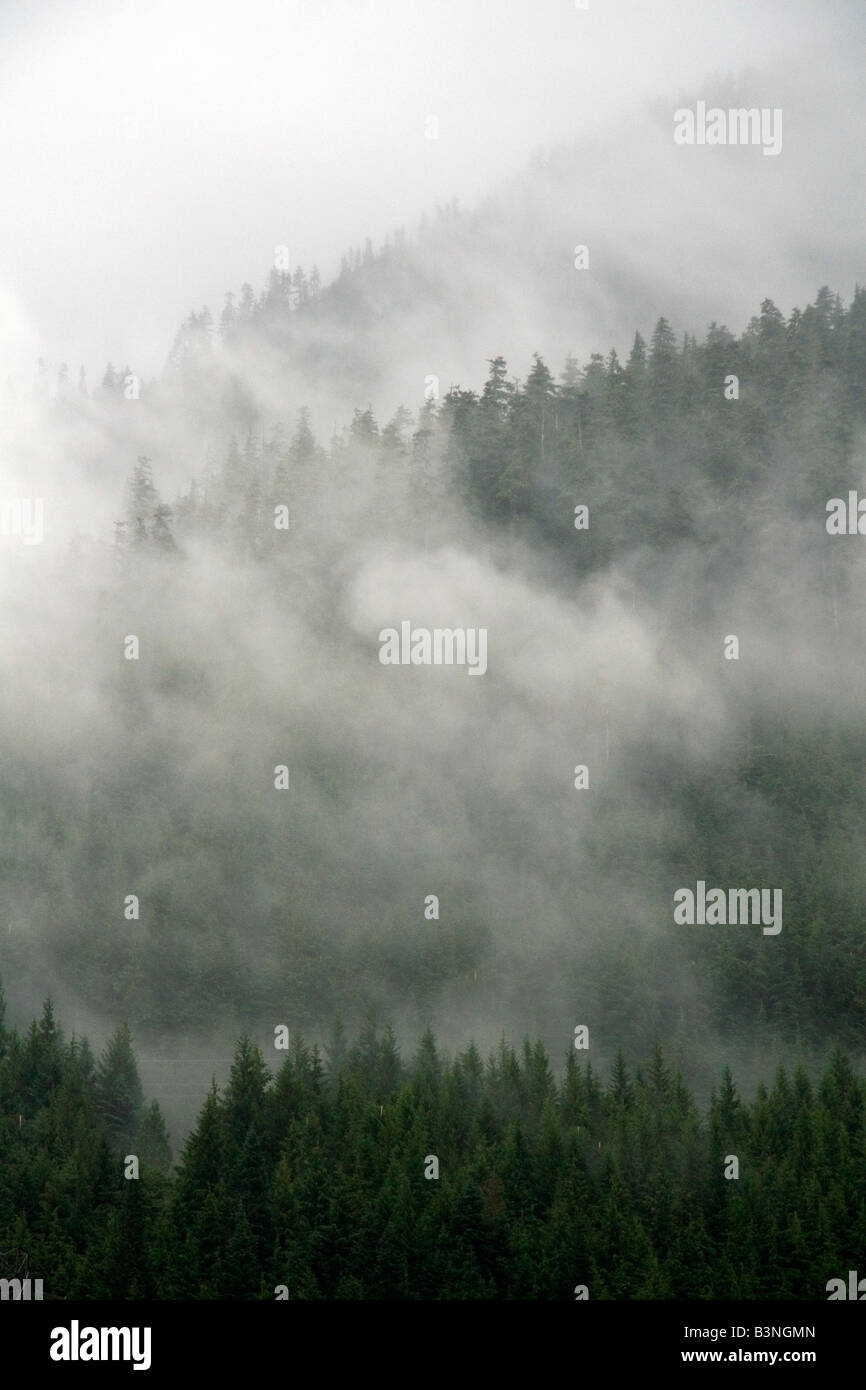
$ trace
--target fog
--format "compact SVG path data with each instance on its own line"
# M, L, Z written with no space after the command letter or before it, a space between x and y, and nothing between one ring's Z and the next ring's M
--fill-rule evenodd
M837 85L842 60L855 73L861 6L778 3L687 5L614 0L580 11L568 0L529 5L510 0L481 0L469 8L451 0L432 6L403 1L309 3L174 0L15 4L0 14L0 117L5 132L0 171L9 210L0 227L0 285L21 317L12 347L2 343L2 373L23 372L28 384L35 350L55 365L85 366L91 383L107 361L127 361L145 377L161 372L172 335L183 315L207 302L217 314L225 291L265 278L277 244L289 245L292 265L317 263L328 280L346 249L371 237L376 245L398 225L412 226L439 202L474 204L522 166L534 149L587 137L630 112L630 125L608 176L612 182L641 121L640 105L748 69L791 75L806 65L826 83L808 124L810 140L851 160L860 142L845 139L858 94ZM783 157L789 176L783 200L794 207L803 243L830 230L797 192L790 162L803 160L803 129L791 128ZM652 210L667 205L665 190L657 187L649 205L625 184L621 191L654 237ZM425 138L427 116L438 116L438 139Z
M479 391L497 353L523 382L538 351L553 371L650 335L659 316L698 338L714 320L740 335L767 297L787 316L826 283L848 302L863 277L862 10L791 5L485 4L459 4L35 5L4 8L1 172L9 210L0 224L1 499L41 499L45 534L32 546L10 527L0 539L0 662L5 868L0 964L13 1016L24 1021L50 992L63 1022L100 1040L130 1016L147 1080L178 1130L243 1028L267 1050L280 1022L323 1042L338 1013L354 1022L371 1003L410 1040L430 1021L447 1048L539 1032L560 1060L576 1023L589 1024L602 1064L614 1055L626 994L642 1039L686 1017L677 1058L700 1087L722 1058L762 1072L783 1049L782 1037L732 1040L708 1000L715 951L672 944L672 891L704 874L689 809L664 778L714 778L754 862L787 875L784 932L754 949L783 953L798 924L798 865L783 815L761 792L725 781L767 711L807 727L856 723L866 634L860 558L829 570L822 504L804 512L802 478L826 464L820 499L864 484L866 448L858 434L839 477L822 435L809 455L805 430L774 438L760 509L719 499L673 450L663 473L682 482L695 533L680 540L642 532L641 499L654 491L624 460L606 495L575 468L561 506L566 528L575 502L632 516L630 541L608 563L577 570L525 528L483 526L457 491L441 447L418 480L346 434L354 412L370 409L382 427L403 404L418 418L429 382ZM290 531L271 570L180 519L190 483L220 469L232 434L264 448L279 424L289 439L306 405L322 452L289 478ZM222 344L215 330L164 366L182 320L249 282L259 294L284 243L292 266L319 267L323 290L285 323L265 319ZM783 149L676 147L672 112L697 102L782 109ZM401 624L488 629L488 672L381 665L379 632ZM175 520L179 556L160 559L113 546L134 461L144 453ZM107 360L141 378L131 397L98 389ZM338 279L341 255L370 239L375 253L398 227L406 234ZM858 875L854 829L841 826L835 846L847 873ZM741 638L739 665L721 659L727 633ZM140 897L141 921L124 920L125 895ZM590 790L574 789L575 765L590 767ZM439 922L424 919L426 895L440 898ZM276 766L290 768L289 791L274 790ZM576 244L589 247L589 269L574 268ZM139 659L124 659L127 635L139 637Z

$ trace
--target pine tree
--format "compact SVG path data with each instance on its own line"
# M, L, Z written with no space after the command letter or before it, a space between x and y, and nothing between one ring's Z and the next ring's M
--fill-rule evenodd
M251 1126L262 1126L265 1113L266 1097L272 1082L272 1076L264 1061L260 1048L244 1035L238 1040L222 1105L226 1134L231 1147L239 1152Z
M658 429L667 432L673 421L679 396L680 370L676 344L676 338L668 321L662 316L657 322L651 340L648 364L647 382L650 396L650 416L653 423Z
M171 530L172 508L159 502L154 509L151 536L151 541L155 549L165 556L177 553L177 545Z
M105 1123L112 1143L119 1148L132 1144L142 1118L143 1094L128 1024L124 1021L118 1027L106 1046L96 1068L95 1088L98 1113Z
M611 1096L615 1103L629 1109L633 1101L633 1086L624 1059L622 1051L618 1049L613 1068L609 1087Z
M134 544L140 546L148 539L149 533L147 528L159 504L159 498L153 483L151 460L143 455L138 457L128 484L128 495L127 516Z
M143 1112L134 1142L134 1151L138 1156L142 1167L149 1166L166 1175L171 1171L172 1151L164 1119L158 1102L154 1100Z

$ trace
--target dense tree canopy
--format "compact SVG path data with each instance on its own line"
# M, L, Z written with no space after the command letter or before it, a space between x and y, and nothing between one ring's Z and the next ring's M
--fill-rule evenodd
M118 1148L101 1116L108 1090L124 1101L140 1087L127 1029L120 1028L95 1069L86 1042L64 1039L49 1005L24 1038L14 1030L0 1032L0 1245L12 1276L23 1260L53 1298L332 1299L573 1299L582 1285L591 1299L824 1299L827 1281L856 1268L866 1231L866 1089L838 1051L817 1080L783 1069L747 1103L726 1067L703 1115L657 1043L637 1069L619 1055L607 1081L574 1050L557 1078L541 1043L525 1042L519 1054L503 1041L485 1065L474 1045L452 1057L441 1055L429 1031L406 1062L391 1031L369 1019L350 1049L339 1041L327 1064L297 1036L281 1064L268 1069L258 1047L242 1037L225 1089L209 1091L172 1177L154 1136L162 1123L155 1102L133 1139ZM127 1149L140 1158L140 1177L124 1177Z

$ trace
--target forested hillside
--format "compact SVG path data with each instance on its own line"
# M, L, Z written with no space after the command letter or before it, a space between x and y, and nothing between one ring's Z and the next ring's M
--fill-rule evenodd
M825 1302L866 1300L866 169L863 1L635 0L437 0L228 0L130 4L0 3L0 185L14 194L0 223L0 1306L23 1304L11 1344L17 1370L115 1362L161 1376L321 1364L322 1336L360 1316L377 1366L376 1301L510 1303L501 1348L511 1356L514 1303L578 1301L580 1362L630 1372L694 1362L843 1365L855 1333ZM438 1315L426 1366L467 1364Z
M144 1107L128 1033L121 1029L96 1067L85 1040L65 1040L48 1006L25 1035L0 1028L0 1277L43 1278L46 1299L91 1299L824 1299L828 1282L856 1267L866 1231L863 1083L837 1052L815 1086L801 1069L783 1070L747 1104L726 1068L703 1114L657 1044L635 1072L619 1057L607 1078L572 1051L557 1081L542 1043L526 1041L518 1053L503 1041L486 1062L474 1046L446 1058L428 1031L407 1064L392 1032L368 1020L352 1045L338 1029L324 1057L297 1037L274 1075L249 1039L239 1041L226 1087L208 1092L173 1178L158 1106Z
M321 1038L335 1015L357 1021L372 1002L417 1035L428 1022L456 1037L494 1041L505 1027L540 1033L555 1056L576 1022L586 1022L608 1062L619 1046L642 1055L658 1035L697 1085L752 1046L769 1066L792 1043L821 1058L834 1043L859 1052L866 1020L862 838L866 738L857 682L864 627L859 539L827 534L827 504L862 479L866 372L866 291L847 306L828 290L786 320L768 300L738 339L720 325L680 344L664 319L620 361L614 351L553 374L539 355L519 381L497 357L479 389L456 386L380 427L369 408L327 443L315 440L307 415L227 440L222 456L171 505L160 497L151 460L133 461L124 509L102 553L71 552L54 574L74 603L63 643L50 644L51 600L20 566L18 598L40 674L24 710L6 706L11 756L0 771L7 902L2 961L12 996L33 1008L45 983L73 993L85 1016L128 1017L147 1046L184 1030L215 1038L286 1022ZM491 668L479 683L436 669L391 672L377 663L379 628L427 612L434 621L487 623ZM694 880L781 886L786 907L782 934L675 926L672 892ZM740 634L740 662L721 659L726 634ZM290 767L290 790L274 791L274 767ZM428 892L442 901L440 920L424 919ZM141 659L125 660L126 635L138 635ZM589 767L589 789L574 789L577 763Z
M621 361L614 350L552 371L538 353L518 379L498 355L482 384L441 388L380 426L370 405L327 440L316 439L308 412L235 432L180 495L165 499L152 458L131 459L112 536L57 559L50 576L18 564L11 599L28 619L3 656L24 680L4 706L2 967L14 1016L20 1020L46 985L111 1038L99 1064L80 1035L64 1042L49 1007L29 1031L1 1033L0 1250L61 1297L328 1298L570 1298L584 1284L593 1298L814 1298L857 1261L864 1234L863 1084L858 1075L866 1017L862 828L866 797L866 735L859 681L866 626L855 492L865 476L866 291L847 304L825 288L787 318L768 300L739 337L714 323L700 343L661 320ZM407 620L486 626L490 667L478 682L453 669L382 666L380 630ZM784 925L679 925L673 894L697 882L780 890ZM145 1107L127 1021L177 1140L188 1134L175 1175L161 1105ZM235 1036L243 1033L225 1089L211 1092L189 1042L203 1043L223 1079ZM280 1029L293 1037L291 1054L274 1076L264 1062ZM69 606L63 642L49 640L58 585ZM118 378L106 373L104 408L124 410ZM854 535L839 534L836 499L847 519L854 491ZM360 1034L352 1048L332 1028L339 1017ZM502 1037L535 1037L516 1056ZM129 1154L141 1163L139 1180L122 1176ZM723 659L732 633L742 646L737 662Z

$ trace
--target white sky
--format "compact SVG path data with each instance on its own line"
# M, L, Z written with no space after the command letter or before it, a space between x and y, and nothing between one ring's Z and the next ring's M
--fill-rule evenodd
M258 291L272 261L274 244L288 243L293 263L318 263L325 279L336 271L342 251L404 224L410 229L424 210L456 196L466 206L524 163L534 147L578 135L646 97L675 97L715 73L734 72L803 51L831 24L857 24L847 0L831 5L790 0L655 0L592 0L586 13L567 0L139 0L2 0L0 10L0 179L6 211L0 220L0 371L29 372L37 352L53 363L85 364L92 383L109 358L148 375L159 371L180 319L206 302L218 316L225 291L249 279ZM440 139L424 139L427 115L439 116Z

